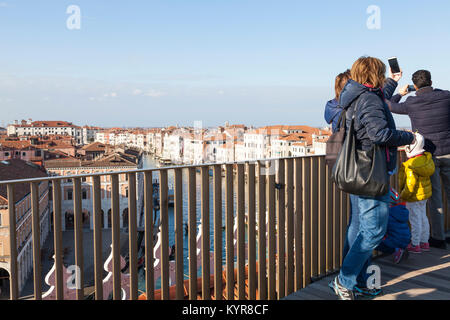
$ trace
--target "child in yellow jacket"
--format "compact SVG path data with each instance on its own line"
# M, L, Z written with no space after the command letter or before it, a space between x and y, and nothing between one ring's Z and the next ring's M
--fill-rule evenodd
M400 193L403 201L406 201L406 206L409 211L409 219L411 227L411 242L407 249L410 253L419 253L430 250L428 241L430 232L430 228L426 212L426 205L427 199L431 197L432 193L432 186L430 178L433 174L435 170L434 163L432 159L432 155L424 150L424 137L416 132L413 144L406 146L406 153L408 160L402 164L399 174Z

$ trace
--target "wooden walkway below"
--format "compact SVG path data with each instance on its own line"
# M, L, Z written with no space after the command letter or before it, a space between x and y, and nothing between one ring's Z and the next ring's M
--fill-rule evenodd
M446 250L431 248L431 252L426 252L419 254L409 254L409 258L403 261L399 264L394 264L391 256L377 258L372 262L381 268L381 281L382 289L384 294L375 300L450 300L450 250ZM305 288L286 297L283 299L290 300L337 300L337 297L327 285L336 275L332 275L312 283Z

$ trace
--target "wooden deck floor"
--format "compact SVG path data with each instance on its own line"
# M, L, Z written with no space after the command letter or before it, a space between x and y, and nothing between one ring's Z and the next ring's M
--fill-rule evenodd
M379 266L381 270L381 281L382 289L384 294L375 300L450 300L450 250L445 250L432 248L430 252L418 254L410 254L408 259L403 261L399 264L394 264L392 260L392 256L381 257L374 260L373 263ZM332 275L322 279L311 284L305 288L286 297L283 299L290 300L337 300L336 295L329 289L328 284L336 275Z

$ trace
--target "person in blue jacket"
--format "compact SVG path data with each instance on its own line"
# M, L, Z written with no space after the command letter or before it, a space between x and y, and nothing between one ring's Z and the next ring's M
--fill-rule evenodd
M332 125L332 131L335 133L339 126L339 120L343 109L339 104L339 100L343 89L347 84L351 78L351 71L348 69L335 77L335 98L326 103L324 116L327 123ZM350 217L343 248L343 259L346 256L350 248L353 244L359 231L358 197L354 195L350 195ZM402 73L394 75L390 71L390 75L384 84L383 90L383 94L386 99L390 99L393 95L398 85L398 81L402 78ZM372 296L380 293L376 290L366 290L357 286L356 287L355 292L360 295L367 295ZM365 276L362 272L358 277L357 283L365 283Z
M410 242L411 237L411 233L408 222L409 222L409 212L404 202L400 202L400 195L395 190L391 188L390 196L391 200L389 207L389 216L387 230L383 239L376 249L378 251L389 254L393 254L393 259L396 264L408 257L408 252L406 248Z
M397 147L410 144L414 141L415 137L411 132L396 130L395 121L386 103L387 96L391 97L397 85L395 79L386 79L386 66L381 60L371 57L361 57L352 65L351 76L340 95L339 105L346 110L346 130L348 130L358 99L358 107L355 117L356 148L362 150L370 150L374 145L378 145L386 149L386 161L387 173L392 174L396 170L397 154ZM356 235L343 260L339 275L329 284L332 289L341 300L355 300L354 290L363 295L379 295L382 290L366 288L367 270L373 250L379 245L386 233L389 214L389 192L388 194L379 197L357 196L352 197L356 203L352 203L352 208L358 208L358 212L352 212L352 220L357 216L359 224ZM394 89L385 87L390 83Z
M344 72L343 72L336 76L335 81L335 98L327 102L325 108L325 112L324 116L327 123L332 125L332 131L335 132L338 126L338 121L340 117L342 110L339 106L338 102L340 97L341 92L347 82L350 78L350 70L348 69Z
M335 81L335 97L331 100L327 101L325 108L324 117L327 123L332 125L332 132L335 132L338 128L338 122L343 109L339 104L339 100L341 93L347 83L351 78L350 71L348 68L346 71L336 76ZM383 92L384 96L387 100L391 99L398 85L398 81L402 78L402 73L394 75L390 71L390 77L386 81L383 88Z

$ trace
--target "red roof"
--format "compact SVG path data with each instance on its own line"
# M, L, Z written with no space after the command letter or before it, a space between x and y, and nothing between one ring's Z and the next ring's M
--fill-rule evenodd
M5 161L0 161L0 181L11 180L34 178L45 177L47 176L46 171L35 164L17 159L12 159ZM30 193L30 183L20 183L15 185L14 192L16 202L21 200L28 194ZM7 185L0 185L0 205L7 205Z

